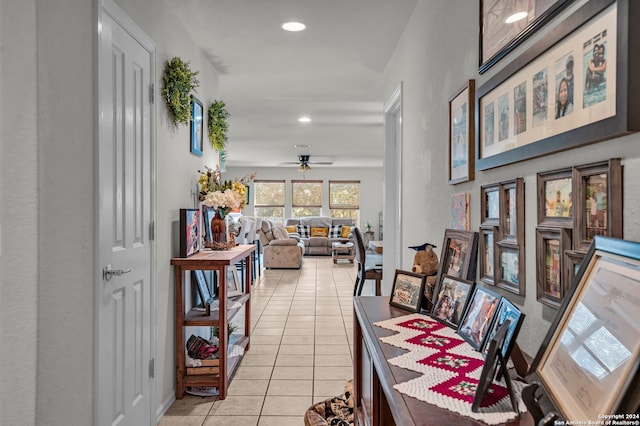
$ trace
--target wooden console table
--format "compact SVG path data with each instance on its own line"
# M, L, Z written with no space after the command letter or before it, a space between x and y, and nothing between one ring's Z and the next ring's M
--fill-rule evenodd
M185 341L184 326L218 326L219 348L227 348L229 339L227 327L228 322L241 308L227 309L228 302L238 302L244 305L245 309L244 328L245 332L243 337L236 343L248 352L250 341L250 296L252 267L251 260L251 254L255 249L255 245L239 245L229 250L223 251L202 251L188 258L171 258L171 264L175 269L176 343L176 399L183 399L186 386L195 386L218 387L220 400L226 398L229 379L239 364L241 357L228 358L227 350L219 349L219 372L214 374L192 375L186 375L185 354ZM218 271L218 291L219 309L212 309L209 316L205 312L192 310L185 313L185 307L184 300L185 294L183 282L184 273L193 270L209 270ZM227 299L226 292L226 269L245 259L245 281L243 294Z
M389 297L362 297L354 297L354 397L356 412L356 425L388 426L393 425L405 426L416 425L484 425L484 423L402 394L393 388L395 384L405 382L420 376L421 374L388 364L387 359L407 353L407 351L381 342L378 338L395 334L396 332L375 326L374 323L409 314L408 312L389 305ZM529 413L524 413L520 419L515 419L507 425L533 425L533 419Z

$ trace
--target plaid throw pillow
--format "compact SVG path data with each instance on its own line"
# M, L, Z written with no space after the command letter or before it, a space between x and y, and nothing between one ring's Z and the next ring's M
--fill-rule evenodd
M329 238L341 238L342 232L342 225L335 225L330 227Z
M300 237L303 238L310 238L310 226L304 225L297 225L298 234L300 234Z

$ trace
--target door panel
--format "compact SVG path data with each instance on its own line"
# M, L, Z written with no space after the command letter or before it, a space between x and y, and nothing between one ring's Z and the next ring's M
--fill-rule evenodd
M151 186L152 179L151 132L152 106L149 97L154 58L151 50L132 35L130 21L112 13L117 8L109 1L104 1L100 19L98 180L99 204L99 268L105 268L108 264L115 273L105 274L99 284L98 320L97 379L96 387L97 421L98 425L153 425L150 370L153 339L152 309L153 289L151 270L153 247L148 235L152 219Z

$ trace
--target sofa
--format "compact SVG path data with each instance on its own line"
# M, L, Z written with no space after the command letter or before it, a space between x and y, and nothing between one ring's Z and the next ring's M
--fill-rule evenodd
M271 220L262 220L258 233L258 237L262 246L263 259L264 267L268 269L298 269L302 267L305 248L303 242L294 238L290 238L284 227L280 226L275 226Z
M335 242L353 242L351 230L354 227L353 220L349 218L333 218L325 216L310 216L312 217L294 218L286 219L285 224L285 228L291 238L299 239L304 245L304 255L332 255L332 244Z

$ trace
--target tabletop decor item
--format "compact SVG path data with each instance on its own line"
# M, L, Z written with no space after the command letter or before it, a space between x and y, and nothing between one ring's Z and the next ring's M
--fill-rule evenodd
M179 123L188 124L191 118L191 105L190 92L199 86L199 82L196 77L198 73L197 71L193 72L189 67L189 62L184 62L179 57L175 57L166 62L164 71L162 95L167 105L173 125L178 125Z
M235 241L229 237L225 220L225 218L230 211L237 209L242 209L246 203L246 184L254 178L255 173L250 174L245 176L240 179L235 179L222 181L221 173L219 167L212 169L205 166L205 170L200 172L199 180L198 180L200 188L199 199L203 205L213 208L214 212L214 216L211 220L211 241L204 242L206 247L216 250L225 250L229 249L235 245Z

